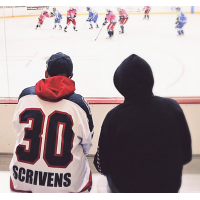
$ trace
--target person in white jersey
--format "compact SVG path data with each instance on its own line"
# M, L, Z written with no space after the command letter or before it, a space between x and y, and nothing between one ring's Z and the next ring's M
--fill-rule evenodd
M86 101L81 95L75 93L75 82L71 79L73 75L73 65L70 57L60 52L51 56L47 61L47 69L45 73L46 78L37 82L35 86L24 89L20 95L13 119L13 123L16 135L16 143L14 149L13 156L9 167L10 171L10 189L15 192L43 192L47 193L52 192L66 193L89 192L92 185L92 179L90 167L86 156L89 152L92 145L93 131L93 122L89 104Z

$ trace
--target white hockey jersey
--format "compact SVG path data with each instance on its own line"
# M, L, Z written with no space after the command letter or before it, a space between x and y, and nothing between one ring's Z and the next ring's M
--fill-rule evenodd
M86 157L92 145L93 129L93 123L89 105L82 96L74 93L75 85L71 79L60 76L56 76L50 78L41 80L34 87L26 88L20 95L18 104L14 113L13 122L17 138L10 166L10 184L11 190L19 192L57 192L61 193L66 192L84 192L91 188L92 182L91 172L88 161Z

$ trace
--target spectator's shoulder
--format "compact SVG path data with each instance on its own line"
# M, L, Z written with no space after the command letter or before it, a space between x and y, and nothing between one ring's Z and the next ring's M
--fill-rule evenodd
M114 118L117 118L115 117L123 111L123 108L124 104L122 104L124 103L120 104L115 107L107 113L105 119L106 121L111 120Z
M30 86L32 87L25 88L21 93L19 97L18 101L23 97L29 95L36 95L35 88L35 86Z
M182 109L176 100L170 98L166 98L162 97L154 96L154 99L158 102L162 103L162 104L170 109L172 109L176 110L180 112L183 112Z
M84 97L79 94L73 93L75 94L73 94L66 98L65 99L70 101L76 104L82 108L87 114L91 114L91 112L89 104L84 98Z

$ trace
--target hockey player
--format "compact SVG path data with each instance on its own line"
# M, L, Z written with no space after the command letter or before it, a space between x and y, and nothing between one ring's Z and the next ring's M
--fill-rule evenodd
M40 28L44 21L44 20L47 16L48 19L50 16L47 10L46 9L43 9L42 13L41 11L41 14L38 19L39 19L38 24L37 24L35 29L37 30L37 28Z
M77 14L76 11L77 13L76 9L72 8L74 7L69 7L71 8L67 11L67 24L65 28L64 29L65 32L67 32L67 28L71 22L72 22L72 23L74 26L73 25L74 31L77 31L76 26L76 20L75 19Z
M59 26L59 30L62 30L62 27L60 23L61 23L62 17L62 15L59 11L58 12L54 6L53 11L54 12L51 12L52 17L54 17L54 24L55 22L53 29L56 29L56 24L60 25Z
M89 13L89 16L87 20L86 19L86 23L88 21L90 24L90 28L88 29L93 29L93 27L92 23L93 21L96 25L96 28L100 28L99 27L97 23L98 15L98 13L97 13L92 9L89 7L86 8Z
M12 191L17 192L50 193L66 193L89 192L92 184L92 179L90 167L86 156L89 152L92 145L93 131L93 124L90 106L82 96L75 93L75 83L72 79L73 73L73 64L71 58L60 52L52 55L47 61L46 64L45 78L38 81L35 86L29 87L23 90L19 97L18 102L13 119L13 123L16 135L16 143L12 159L10 165L10 187Z
M124 9L118 8L117 9L119 13L119 21L121 29L122 30L118 32L121 34L124 33L124 23L125 25L128 20L128 15Z
M149 13L151 9L151 7L149 6L144 6L143 10L145 10L145 14L143 19L146 19L146 15L148 20L149 20Z
M116 17L113 12L109 9L107 9L106 12L107 12L106 16L105 21L103 24L103 26L107 24L109 21L109 26L108 24L107 29L109 37L105 39L111 39L114 35L114 28L116 24Z
M177 22L175 23L176 25L176 27L175 27L178 33L177 37L178 36L184 35L183 26L187 23L187 19L183 12L182 12L180 7L176 7L175 9L176 9L178 15L177 18Z

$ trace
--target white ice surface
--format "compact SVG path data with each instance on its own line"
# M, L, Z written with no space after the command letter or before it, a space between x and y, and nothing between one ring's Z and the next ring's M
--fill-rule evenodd
M123 60L131 54L136 54L143 58L151 65L155 77L154 94L162 96L200 96L200 15L187 15L188 21L184 28L186 36L178 37L175 28L176 15L150 15L150 20L143 20L143 15L131 15L125 27L125 34L119 35L119 25L117 24L115 28L115 37L111 40L106 40L107 34L105 25L96 42L95 39L100 29L89 30L89 24L86 24L87 15L77 16L77 33L73 30L72 25L69 26L67 34L59 30L53 30L53 19L46 19L41 29L34 30L38 20L37 17L5 18L7 57L7 64L6 60L4 20L0 19L0 97L17 97L24 88L34 85L39 80L43 78L46 66L45 62L53 53L60 52L68 54L72 59L74 66L74 75L73 79L76 83L76 92L81 94L86 97L119 97L121 96L115 88L113 82L113 75L116 69ZM105 16L100 15L98 22L101 29ZM65 27L66 19L65 15L62 22L63 28Z

